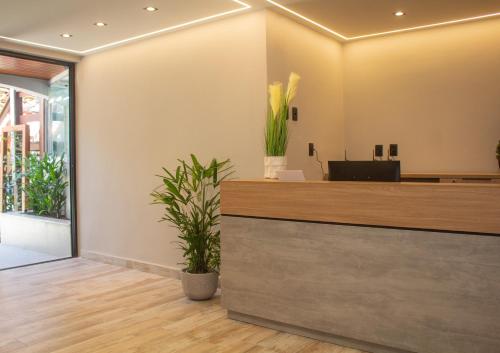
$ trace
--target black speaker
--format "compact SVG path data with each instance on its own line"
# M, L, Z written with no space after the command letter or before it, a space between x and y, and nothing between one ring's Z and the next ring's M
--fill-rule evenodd
M375 145L375 157L383 157L383 145Z
M389 153L390 157L397 157L398 155L398 145L396 144L390 144Z

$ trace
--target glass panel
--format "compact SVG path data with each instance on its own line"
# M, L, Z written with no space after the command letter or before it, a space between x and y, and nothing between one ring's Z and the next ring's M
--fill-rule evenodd
M0 75L0 124L2 167L2 176L0 226L0 270L13 267L70 257L72 253L70 185L70 133L69 129L70 113L70 93L69 71L67 67L47 63L46 72L52 72L54 76L44 81L39 78L35 79L13 75ZM45 63L38 63L38 68Z
M69 131L67 127L69 126L69 73L67 69L59 78L50 84L49 93L48 120L48 149L49 153L59 156L64 155L66 160L69 158Z

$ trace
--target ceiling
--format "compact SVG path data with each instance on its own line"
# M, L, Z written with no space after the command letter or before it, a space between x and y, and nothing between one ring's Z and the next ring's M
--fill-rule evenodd
M41 62L6 56L0 55L0 74L6 74L39 79L49 80L66 70L66 67L64 66Z
M298 21L330 34L342 40L349 40L417 27L487 15L500 17L500 0L42 0L0 0L0 39L61 50L79 55L84 55L128 42L205 22L262 8L267 6ZM154 12L148 12L142 9L152 5L160 10ZM400 9L407 14L398 18L392 14ZM98 27L93 23L103 21L108 26ZM62 33L70 33L72 38L61 38Z
M48 47L53 47L77 54L83 55L97 50L104 46L139 36L144 36L153 32L160 32L175 29L187 23L204 19L208 20L237 13L249 9L247 4L239 0L42 0L26 0L20 1L0 0L0 37L12 39L28 44L33 43ZM143 9L148 6L154 6L160 10L154 12L148 12ZM109 25L103 27L98 27L93 24L101 21ZM72 38L64 38L60 36L64 33L72 34Z
M485 16L490 17L500 16L500 0L274 0L269 1L279 12L291 16L300 21L316 27L337 37L344 40L351 40L385 34L389 32L432 26L448 22L452 22ZM398 11L403 11L406 15L398 17L393 14Z

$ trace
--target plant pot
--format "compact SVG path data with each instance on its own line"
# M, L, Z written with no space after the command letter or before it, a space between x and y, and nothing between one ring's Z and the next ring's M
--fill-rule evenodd
M264 176L265 178L276 179L278 178L277 172L282 170L286 170L287 164L287 157L285 156L268 156L264 157Z
M183 290L185 294L189 299L194 300L207 300L213 297L217 289L218 285L218 273L214 272L207 273L201 274L195 274L189 273L183 270L181 274L181 278L182 282Z

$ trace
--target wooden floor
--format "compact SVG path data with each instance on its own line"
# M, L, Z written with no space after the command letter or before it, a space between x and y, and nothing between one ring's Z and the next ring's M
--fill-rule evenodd
M10 352L23 353L53 352L64 353L74 352L83 353L113 352L126 353L158 353L162 352L259 353L269 352L296 353L361 353L356 350L341 347L227 319L226 311L222 309L218 298L207 302L191 302L183 297L180 281L151 274L81 259L73 259L10 270L0 271L0 353Z

